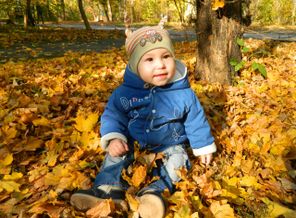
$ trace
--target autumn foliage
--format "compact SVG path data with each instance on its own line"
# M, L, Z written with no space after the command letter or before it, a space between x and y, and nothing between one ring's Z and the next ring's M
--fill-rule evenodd
M23 62L10 62L0 65L0 207L1 215L18 215L22 217L30 217L43 214L52 217L137 217L138 202L133 193L141 187L157 178L149 177L149 172L161 155L141 153L136 149L136 162L122 174L132 187L126 195L127 210L117 209L111 200L105 201L85 213L77 211L69 205L69 196L75 189L89 189L103 159L104 153L100 147L99 129L100 125L98 120L111 93L121 82L126 62L124 49L114 49L99 53L82 54L69 52L65 56L52 59L40 59ZM273 43L248 39L247 44L250 49L244 56L246 63L232 86L222 86L218 84L207 84L195 81L190 74L191 85L204 107L219 149L210 167L205 168L190 154L193 167L190 172L180 171L183 181L177 184L177 191L172 195L164 193L169 205L166 217L182 218L197 217L213 217L217 218L234 217L296 217L296 162L296 88L295 43ZM176 45L177 56L187 64L191 74L194 70L195 56L194 51L195 43L180 43ZM267 72L267 78L263 78L261 74L253 70L251 66L254 61L265 65Z

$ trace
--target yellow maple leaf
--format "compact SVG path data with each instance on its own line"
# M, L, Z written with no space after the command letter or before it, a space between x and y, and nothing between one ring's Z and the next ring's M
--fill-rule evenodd
M13 160L13 155L10 153L6 155L3 160L0 160L0 168L2 164L2 166L7 166L11 164Z
M17 134L17 129L16 131L15 127L12 126L12 127L8 125L6 125L2 127L2 129L5 134L5 139L7 140L15 138Z
M84 149L87 150L96 150L98 148L100 141L100 139L96 133L92 131L88 132L82 132L82 133L79 140L82 144Z
M173 193L169 198L169 202L174 204L178 205L186 203L186 193L183 191L177 191Z
M218 10L219 8L223 8L225 4L224 0L216 0L212 1L212 10Z
M132 211L137 211L139 206L139 202L135 197L128 193L126 193L126 197L129 207L131 210Z
M107 199L105 200L100 202L95 206L87 211L86 213L87 217L95 218L102 217L107 217L112 214L112 213L115 209L115 205L113 201L111 199Z
M49 167L50 166L55 166L57 161L58 156L59 156L56 152L55 150L51 150L47 152L47 156L46 159Z
M228 204L222 201L214 201L210 206L210 210L215 218L235 218L234 211L232 207Z
M10 193L16 191L16 192L20 192L19 188L21 185L22 184L17 183L14 181L0 181L0 193L3 190L5 190Z
M23 174L18 172L12 172L12 174L10 175L5 175L3 178L3 180L15 180L19 179L23 177Z
M58 197L58 193L56 191L52 190L50 190L48 194L49 199L51 199L52 200L57 198Z
M294 128L292 128L287 131L287 135L291 138L291 141L296 138L296 129Z
M190 207L189 204L183 204L185 205L181 205L181 206L174 214L174 218L191 218L191 216L192 212ZM195 216L196 218L196 215Z
M49 125L50 121L46 118L45 117L41 117L41 118L36 119L32 121L35 127L36 126L45 126Z
M94 113L90 113L86 116L81 112L80 112L75 119L76 124L74 126L78 131L82 132L86 132L91 131L96 124L98 120L98 114Z
M134 170L134 172L132 178L132 183L135 187L139 187L140 186L142 182L144 182L146 177L147 171L147 167L142 165L138 167Z
M261 183L260 185L257 181L257 178L253 176L245 176L241 178L240 177L239 184L242 186L249 187L253 187L257 189L261 188Z
M43 141L39 139L35 138L31 138L26 144L24 147L25 147L24 150L27 151L34 151L39 148L40 148L43 143Z
M243 205L245 201L241 196L238 195L242 195L242 192L246 193L245 192L243 188L236 188L230 187L232 188L222 189L221 191L221 195L219 196L224 197L230 200L231 198L231 202L232 202L238 205ZM248 197L246 196L245 196L243 197Z
M290 218L295 218L296 216L296 211L288 208L278 203L272 201L267 198L263 198L262 201L266 204L268 209L267 212L267 216L265 217L269 217L273 218L281 216L281 217Z

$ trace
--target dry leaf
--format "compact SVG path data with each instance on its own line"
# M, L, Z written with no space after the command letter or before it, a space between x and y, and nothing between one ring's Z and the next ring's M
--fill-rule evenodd
M132 176L132 183L135 187L139 187L141 184L141 183L145 181L147 173L147 167L142 165L141 165L135 169Z
M114 202L110 199L106 199L106 200L99 202L97 205L90 209L86 212L86 216L90 218L101 218L111 216L115 209L115 205Z

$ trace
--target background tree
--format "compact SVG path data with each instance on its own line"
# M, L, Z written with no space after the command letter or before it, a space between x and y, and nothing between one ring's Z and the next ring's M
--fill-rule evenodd
M197 0L196 5L197 16L196 23L196 32L198 41L197 48L196 79L197 78L211 82L219 82L223 84L230 84L233 70L230 65L230 59L234 58L240 61L241 57L240 48L236 42L236 38L240 37L242 33L241 29L242 19L242 1L240 0L232 1L224 5L224 0L217 0L213 2L210 0Z
M76 0L78 1L78 5L81 16L81 18L82 18L86 29L88 30L92 29L91 28L86 15L83 7L83 3L82 0Z
M187 1L181 0L172 0L176 9L176 10L178 14L179 19L181 23L184 23L185 19L184 15L185 13L186 8L186 4L188 4Z
M24 17L24 28L27 29L29 25L30 26L35 26L35 21L32 14L31 5L31 0L26 0L26 7Z
M60 2L62 13L62 20L65 20L66 17L65 4L64 0L60 0Z
M14 23L15 17L14 11L15 11L17 6L16 6L15 2L13 2L10 0L0 0L0 18L6 18L9 20L6 22L10 23Z

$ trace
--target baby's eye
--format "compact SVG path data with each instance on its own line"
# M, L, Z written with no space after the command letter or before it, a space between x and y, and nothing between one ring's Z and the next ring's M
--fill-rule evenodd
M153 60L153 58L147 58L146 61L148 62L152 62Z
M165 54L163 58L166 59L171 57L171 55L170 54L166 54L166 56Z

